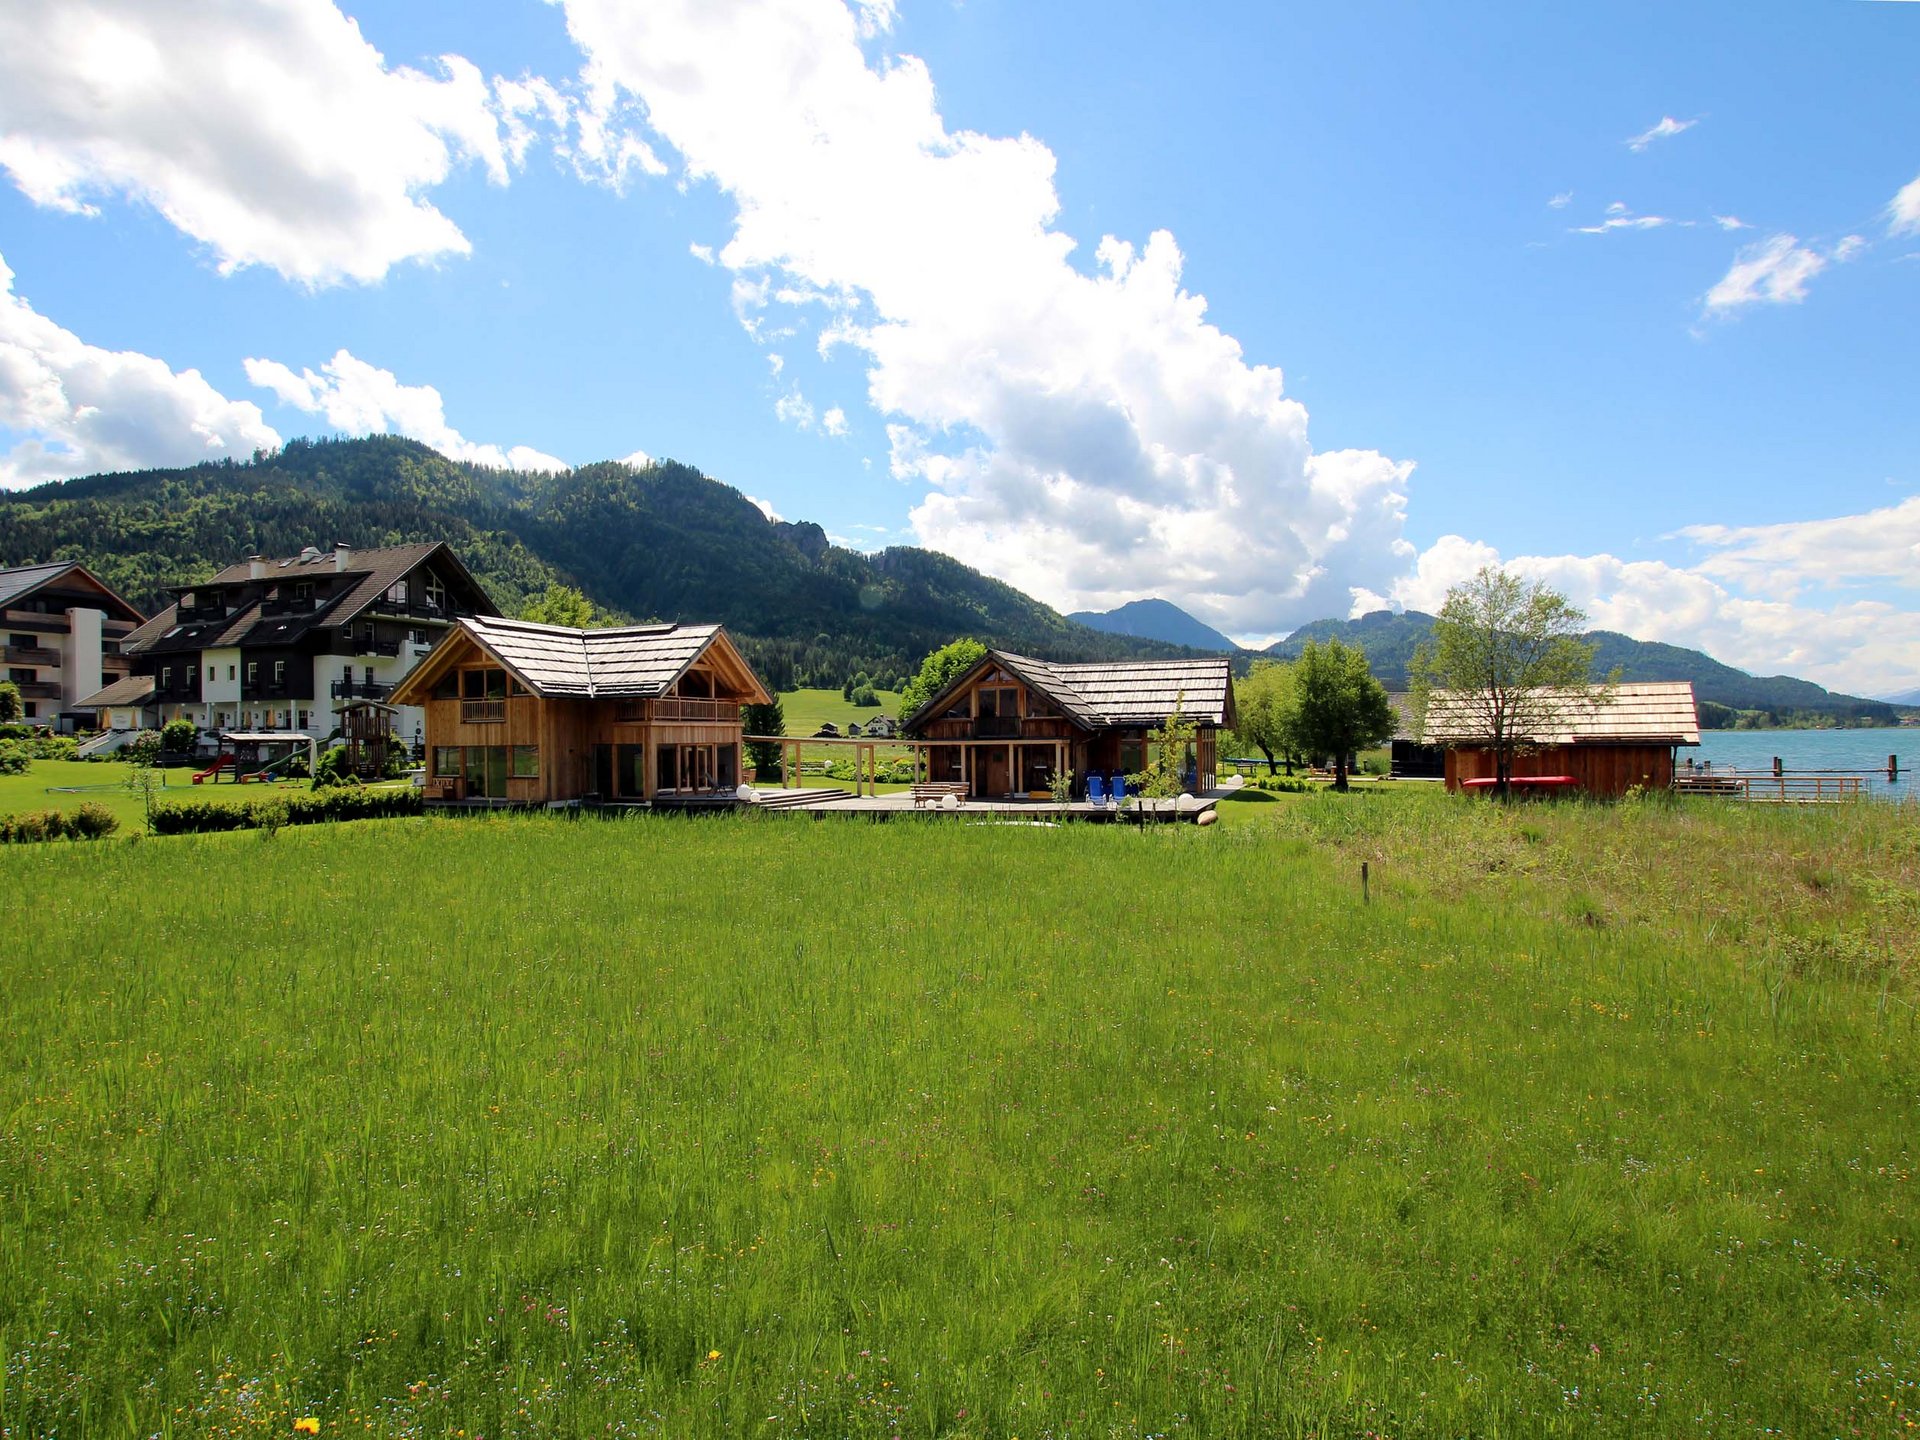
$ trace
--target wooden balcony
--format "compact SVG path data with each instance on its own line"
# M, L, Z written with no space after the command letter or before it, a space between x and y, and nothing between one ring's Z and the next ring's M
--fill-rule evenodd
M627 723L664 722L693 723L739 724L740 703L733 701L675 697L670 696L649 700L622 701L616 708L616 721Z
M485 700L462 700L461 705L461 723L466 724L505 723L507 702L503 699Z
M4 657L6 662L16 664L59 666L62 662L62 654L57 650L36 646L17 646L9 645L4 647Z

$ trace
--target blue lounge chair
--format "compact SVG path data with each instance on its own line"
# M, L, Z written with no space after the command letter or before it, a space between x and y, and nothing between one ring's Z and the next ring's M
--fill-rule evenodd
M1090 804L1101 805L1105 803L1104 782L1101 776L1094 774L1089 774L1087 781L1087 799Z
M1114 777L1111 789L1111 799L1117 806L1127 798L1127 783L1124 775Z

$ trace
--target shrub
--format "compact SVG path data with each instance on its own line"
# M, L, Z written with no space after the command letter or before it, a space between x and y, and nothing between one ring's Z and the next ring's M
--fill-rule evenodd
M76 758L78 741L75 737L40 733L27 742L27 747L34 758L40 759L70 761Z
M198 729L193 722L183 717L179 717L165 723L160 732L162 753L178 755L189 755L195 748L198 738Z
M97 802L88 801L66 817L67 832L71 838L91 840L105 837L118 829L119 819L105 806Z
M344 783L347 776L346 767L346 746L337 744L320 755L313 774L312 789L320 790Z
M162 749L162 739L160 733L148 730L140 732L121 748L121 758L137 766L151 766L157 761Z
M160 835L219 832L259 827L273 832L284 825L299 825L357 819L397 818L424 814L423 793L410 787L392 790L342 784L314 793L274 796L246 805L232 805L206 799L164 803L153 807L153 832Z
M15 775L27 773L32 757L29 747L26 743L13 740L0 741L0 775Z
M1318 788L1303 778L1283 776L1268 776L1254 778L1250 784L1259 790L1278 793L1308 793Z

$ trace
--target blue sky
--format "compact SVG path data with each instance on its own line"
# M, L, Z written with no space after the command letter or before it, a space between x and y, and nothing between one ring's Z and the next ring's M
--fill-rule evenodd
M858 0L198 5L182 0L45 0L0 15L0 483L246 452L296 434L396 429L473 458L538 466L644 454L682 459L854 544L929 543L1068 609L1161 594L1248 641L1381 603L1434 607L1448 584L1495 559L1551 580L1608 626L1873 694L1920 684L1920 365L1920 5L1191 7Z

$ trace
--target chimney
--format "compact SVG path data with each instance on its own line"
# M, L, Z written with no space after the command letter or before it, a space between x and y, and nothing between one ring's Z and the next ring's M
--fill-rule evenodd
M258 580L265 578L267 569L265 556L255 554L248 557L249 579Z
M350 547L344 542L336 541L334 548L334 560L336 572L345 571L348 567L352 552Z

